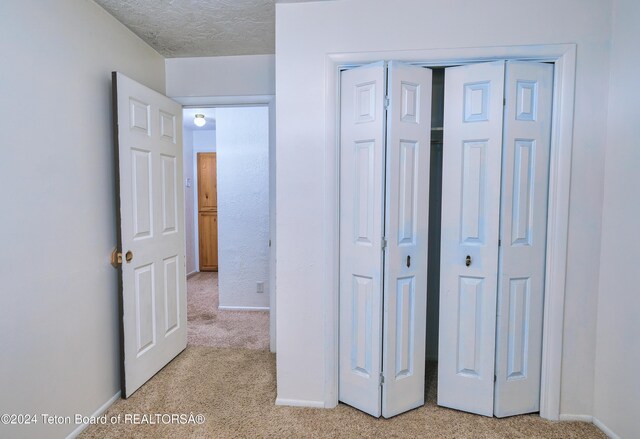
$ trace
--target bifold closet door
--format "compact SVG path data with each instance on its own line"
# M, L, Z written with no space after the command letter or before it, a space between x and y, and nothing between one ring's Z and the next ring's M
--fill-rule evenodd
M392 62L387 69L383 62L342 72L341 82L340 203L340 270L339 397L341 401L372 415L390 417L423 404L426 318L426 292L430 137L431 70ZM384 105L388 93L388 110Z
M385 126L385 64L382 62L345 71L341 75L340 184L340 229L339 370L339 400L378 418L381 413L381 393L380 384L382 368L382 305L384 168Z
M441 247L441 274L438 365L438 405L493 417L494 367L499 225L504 73L504 61L448 68L445 72Z
M500 246L496 351L495 415L501 417L539 411L545 271L545 261L549 162L551 127L553 65L544 63L508 61L506 65L503 156Z
M442 233L438 404L478 414L501 417L539 411L549 159L551 126L553 66L545 63L502 61L447 69L445 79Z
M424 381L425 361L428 227L430 150L432 71L428 69L390 61L388 69L388 92L390 99L387 117L385 236L388 242L385 258L383 342L383 357L382 416L391 417L424 404Z

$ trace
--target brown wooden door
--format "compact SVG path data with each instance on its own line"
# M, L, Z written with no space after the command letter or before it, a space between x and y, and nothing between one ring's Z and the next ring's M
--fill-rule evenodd
M198 202L199 246L199 271L218 271L218 238L217 215L217 187L216 164L216 153L197 153L198 177Z

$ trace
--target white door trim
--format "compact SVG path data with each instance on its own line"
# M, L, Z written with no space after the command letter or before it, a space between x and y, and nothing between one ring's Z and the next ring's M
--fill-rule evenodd
M268 106L269 110L269 175L270 233L271 244L269 260L269 283L268 281L270 300L270 351L276 353L276 292L275 288L276 282L276 231L275 192L276 188L275 173L276 169L275 156L275 95L253 95L251 96L193 96L171 97L176 101L182 104L184 108L195 107L226 107L249 106ZM198 244L197 211L197 184L194 184L194 206L196 207L195 230L196 245ZM199 270L199 250L196 249L196 270ZM197 178L197 165L194 161L194 183Z
M560 413L560 400L564 309L567 255L571 162L572 151L576 61L576 44L559 44L552 45L512 46L353 53L328 54L325 63L325 144L325 233L326 239L324 267L325 289L330 292L324 299L325 343L325 407L330 408L338 405L338 364L339 242L339 73L342 68L383 60L395 60L426 66L447 66L501 59L535 60L554 63L554 86L551 153L550 159L548 229L547 237L545 292L540 413L541 417L551 420L558 420Z

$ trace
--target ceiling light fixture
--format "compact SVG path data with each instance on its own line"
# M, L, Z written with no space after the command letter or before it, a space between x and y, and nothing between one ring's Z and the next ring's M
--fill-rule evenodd
M195 114L194 123L195 125L199 127L203 127L206 123L205 115L203 114Z

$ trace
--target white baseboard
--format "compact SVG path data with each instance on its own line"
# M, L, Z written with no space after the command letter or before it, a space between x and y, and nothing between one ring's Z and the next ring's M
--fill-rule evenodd
M195 270L187 274L187 279L199 273L199 271Z
M592 423L608 436L609 438L614 439L622 439L616 434L602 422L596 418L590 415L564 414L560 414L559 419L561 421L574 421Z
M324 402L322 401L302 400L290 399L276 398L276 405L283 406L303 407L316 408L325 408Z
M118 400L121 396L121 392L119 391L100 407L89 417L98 417L104 414L109 407ZM75 430L74 430L68 435L66 439L74 439L83 431L90 425L86 422L85 424L81 424L77 426Z
M271 309L268 307L255 307L235 306L219 306L218 308L219 310L240 311L268 311Z
M596 426L606 434L609 438L614 439L621 439L621 437L616 434L608 427L603 423L601 421L594 417L593 420L594 425Z
M589 415L571 414L560 414L559 416L559 420L562 421L574 421L592 423L593 421L593 417Z

